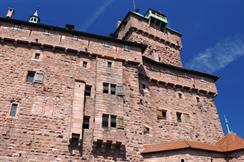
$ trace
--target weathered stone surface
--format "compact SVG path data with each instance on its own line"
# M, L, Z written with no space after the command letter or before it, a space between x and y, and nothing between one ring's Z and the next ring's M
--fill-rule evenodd
M124 50L124 44L112 41L109 47L105 47L103 39L80 35L76 37L69 32L51 30L46 34L43 27L23 25L18 29L13 29L13 23L0 22L0 138L0 161L9 162L16 161L30 162L41 161L45 162L72 161L130 161L134 162L143 161L179 161L183 157L190 161L209 161L211 156L218 162L226 161L222 155L212 153L208 155L204 152L181 151L167 153L154 158L149 155L144 158L141 154L144 144L153 144L165 141L189 139L209 143L215 143L223 134L216 108L214 98L217 93L215 85L215 80L207 75L191 72L187 73L181 68L180 51L182 47L180 37L173 33L163 33L149 27L145 23L138 20L134 17L130 17L126 26L117 37L122 39L126 32L131 32L126 39L132 41L142 42L150 46L144 51L138 47L131 46L129 51ZM123 117L124 126L120 128L110 127L102 128L102 114L114 115L118 117ZM27 71L41 71L44 75L43 83L26 83ZM124 95L120 96L103 92L103 83L107 83L122 86ZM143 59L143 55L156 61L178 66L178 71L162 66L158 66ZM16 118L9 116L11 103L18 103ZM78 145L72 145L71 138L72 133L80 133L81 137ZM187 114L189 118L187 122L178 122L176 112ZM165 120L157 119L157 110L167 110L167 116ZM232 162L243 160L243 152L233 153ZM89 117L89 129L82 129L83 115ZM84 96L85 85L91 86L91 96ZM144 31L144 35L140 30L129 31L132 26ZM35 53L40 53L40 59L35 59ZM159 38L167 41L161 43ZM74 84L81 81L82 85ZM151 53L154 49L157 53ZM112 64L108 68L108 62Z

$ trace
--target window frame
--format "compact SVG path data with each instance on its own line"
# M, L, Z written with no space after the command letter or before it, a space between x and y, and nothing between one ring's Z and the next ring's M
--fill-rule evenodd
M88 62L87 61L83 61L82 63L82 67L86 69L88 68Z
M110 94L115 95L116 95L116 89L117 85L115 84L110 84Z
M106 82L103 82L103 93L105 94L109 94L109 88L110 84Z
M8 113L8 117L11 118L17 118L18 116L19 107L18 109L19 106L19 103L15 102L11 102L10 107ZM12 116L11 114L12 110L12 106L15 105L16 105L15 116Z
M26 82L26 83L33 84L34 82L35 75L36 71L27 71L26 80L25 78ZM32 78L30 82L28 78L31 76L28 74L33 74L33 76L31 75Z
M41 71L35 71L29 70L31 71L27 71L25 82L29 84L40 83L38 84L43 84L44 80L44 73ZM28 80L29 80L28 77L29 79L29 75L30 73L34 74L31 82L29 81ZM43 79L39 81L38 78L37 80L39 74L40 76L39 77L43 77L41 78Z
M90 97L91 96L92 86L90 85L85 85L85 97Z
M179 112L176 112L176 119L178 123L182 123L183 122L182 117L183 113Z
M41 53L37 52L35 53L34 54L33 60L34 58L34 60L39 61L41 58ZM37 59L36 56L38 55L39 55Z
M90 127L90 116L84 116L83 119L83 129L89 129Z
M107 68L111 69L112 68L112 64L114 64L110 61L107 61Z
M108 114L102 114L102 128L109 128L109 121L110 115ZM104 120L105 119L107 120Z
M117 128L117 116L115 115L110 115L110 127L113 128Z

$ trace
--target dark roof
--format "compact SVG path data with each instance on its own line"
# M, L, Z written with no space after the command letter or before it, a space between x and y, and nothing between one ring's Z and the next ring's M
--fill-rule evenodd
M117 28L114 33L116 36L116 34L120 29L122 27L124 23L126 23L125 19L126 20L130 15L132 15L142 20L147 21L149 20L147 19L142 15L138 14L140 13L134 13L136 12L129 11L122 21L118 28ZM171 32L180 36L182 36L182 34L166 26L166 29L170 32Z
M110 37L99 35L89 33L73 30L69 30L64 27L53 26L51 25L43 24L37 23L39 24L30 23L26 21L20 20L15 19L7 18L0 17L0 22L4 22L11 23L19 25L24 25L33 27L37 27L46 29L51 30L58 31L75 35L88 37L98 39L104 40L121 44L137 47L142 49L143 53L147 47L146 45L139 43L133 42L117 39Z
M197 71L181 67L179 67L171 65L158 62L151 59L147 57L143 56L143 61L149 62L151 64L163 67L170 69L179 71L188 73L202 76L207 78L214 79L212 80L216 81L220 78L217 76L213 75Z

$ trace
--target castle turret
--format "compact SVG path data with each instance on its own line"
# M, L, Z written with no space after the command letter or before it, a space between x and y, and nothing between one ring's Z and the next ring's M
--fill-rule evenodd
M141 43L148 45L148 47L143 55L155 61L163 63L181 67L182 65L180 54L180 51L182 47L181 40L181 34L175 31L167 26L168 22L167 16L159 12L152 9L149 9L144 16L137 12L129 12L114 33L115 37L119 39Z
M35 23L36 24L40 22L39 13L38 15L38 10L36 10L33 15L29 17L29 22L31 23Z

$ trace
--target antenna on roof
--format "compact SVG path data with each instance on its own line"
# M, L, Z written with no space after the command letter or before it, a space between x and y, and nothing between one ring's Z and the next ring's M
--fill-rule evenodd
M135 0L133 0L133 8L134 12L136 9L136 5Z
M228 135L229 134L232 132L229 126L229 123L225 115L224 116L225 123L226 125Z

